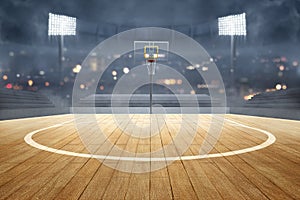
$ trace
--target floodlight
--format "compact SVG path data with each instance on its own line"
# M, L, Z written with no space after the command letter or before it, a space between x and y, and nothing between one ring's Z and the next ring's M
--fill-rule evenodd
M59 60L58 73L59 71L60 81L62 78L62 67L64 58L63 53L64 46L63 37L66 36L75 36L76 34L76 18L63 15L59 15L51 13L49 13L48 26L48 36L59 36Z
M226 16L227 17L222 17L218 18L218 25L219 35L228 35L232 36L235 35L244 36L247 34L246 27L246 13L242 13L242 14Z
M76 35L76 18L63 15L56 15L58 14L49 13L48 28L48 35L50 36L69 35Z
M246 26L246 13L241 13L243 14L232 15L218 18L218 25L219 35L222 36L231 36L231 65L230 69L231 77L231 85L233 89L234 87L234 74L236 62L236 46L235 37L238 36L245 36L247 35Z

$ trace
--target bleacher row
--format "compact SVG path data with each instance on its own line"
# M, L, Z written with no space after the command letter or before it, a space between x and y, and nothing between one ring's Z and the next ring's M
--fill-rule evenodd
M48 108L55 107L53 103L45 96L42 94L38 92L22 91L13 90L9 89L0 89L0 109L12 109L33 108Z
M56 106L51 102L47 96L39 92L20 91L5 89L0 89L0 119L9 119L27 117L32 117L49 115L73 113L68 106ZM248 101L242 106L231 106L227 113L251 115L269 117L275 117L291 119L300 119L300 89L287 89L289 90L284 90L258 94ZM82 98L76 106L84 108L97 106L97 113L110 113L111 111L109 107L131 107L136 112L142 112L142 109L149 107L149 94L117 95L112 96L108 94L97 94ZM187 107L192 110L195 105L195 101L191 100L191 95L179 95L180 103L175 95L157 94L153 94L153 103L165 107L168 113L175 113L180 112L180 107ZM217 100L213 100L213 105L209 96L201 94L196 94L197 100L202 112L210 113L211 106L222 107L223 105Z
M299 109L300 107L300 88L296 88L294 89L282 90L278 91L268 92L261 93L256 95L251 99L245 103L245 107L266 108L272 108L276 109L280 108L291 109Z
M78 106L83 107L93 107L91 106L100 107L112 107L110 106L117 107L148 107L150 102L150 98L149 94L135 94L131 95L125 94L113 94L115 95L107 94L97 94L95 95L91 95L81 99ZM204 107L219 106L221 105L220 101L216 100L212 100L208 95L202 94L198 94L193 96L188 94L172 95L174 94L153 94L153 99L152 103L153 105L157 104L164 107L197 107L197 102L199 107Z
M261 93L256 95L244 104L245 107L268 108L275 108L300 109L300 87L295 89L283 90L278 91ZM0 89L0 109L10 109L33 108L44 108L55 107L53 103L44 95L38 92L20 91L5 89ZM111 105L121 107L127 106L132 107L145 107L149 106L149 94L137 94L131 95L119 94L115 95L105 94L97 94L85 97L80 100L79 106L86 107L94 106L99 107L110 107ZM195 103L190 95L177 95L179 96L168 94L153 94L153 104L158 104L165 107L176 107L185 106L187 107L195 105ZM210 96L203 94L197 94L196 97L200 107L209 107L212 105L218 105L221 103L216 100L211 101Z

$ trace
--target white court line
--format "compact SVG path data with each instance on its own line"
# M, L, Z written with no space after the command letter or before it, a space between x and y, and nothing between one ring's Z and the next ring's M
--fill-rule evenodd
M49 118L56 116L60 116L69 115L71 114L57 114L59 115L44 116L32 117L28 117L13 119L8 119L0 120L0 123L15 122L22 121L31 120L35 119L34 120L47 118L51 117Z
M145 162L156 161L164 161L187 160L191 160L207 158L215 158L220 157L231 156L250 152L262 149L268 147L276 141L276 137L271 133L267 131L257 128L249 126L227 119L224 119L229 122L240 126L246 128L258 131L268 136L268 139L259 145L243 149L237 150L221 153L208 154L200 155L189 156L167 157L153 157L149 158L145 157L124 157L114 156L100 155L80 153L62 150L49 147L42 145L36 142L32 139L33 135L41 131L47 130L53 128L62 126L75 120L73 119L65 122L54 125L44 128L33 131L27 134L24 138L25 142L30 145L38 149L54 153L65 155L80 157L88 158L92 158L110 160L133 161Z

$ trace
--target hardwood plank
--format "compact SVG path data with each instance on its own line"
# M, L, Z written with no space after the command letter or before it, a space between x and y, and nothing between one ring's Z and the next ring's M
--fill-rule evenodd
M58 194L55 199L78 199L93 177L100 165L99 161L94 159L89 159L89 160L72 178Z

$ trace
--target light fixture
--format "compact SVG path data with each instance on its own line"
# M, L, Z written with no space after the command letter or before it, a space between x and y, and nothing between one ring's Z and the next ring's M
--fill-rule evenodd
M49 13L48 26L48 35L50 36L69 35L76 35L76 18L63 15L59 15L51 13Z
M234 75L236 60L236 46L235 37L238 36L245 36L247 35L246 24L246 13L241 13L243 14L239 14L222 17L218 18L218 34L221 36L231 36L231 64L230 69L231 79L231 83L232 89L234 86L234 82L235 78Z
M219 35L231 35L229 36L236 35L245 36L247 35L246 26L246 13L241 13L243 14L232 15L218 18L218 25Z
M63 15L53 14L54 13L49 13L48 24L48 36L59 36L59 58L58 62L59 64L58 66L59 80L62 80L62 73L63 63L65 59L64 54L63 56L64 48L64 36L75 36L76 34L76 18Z

